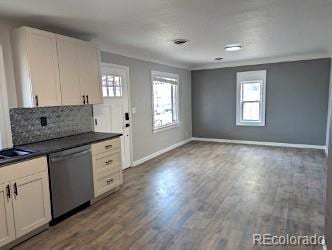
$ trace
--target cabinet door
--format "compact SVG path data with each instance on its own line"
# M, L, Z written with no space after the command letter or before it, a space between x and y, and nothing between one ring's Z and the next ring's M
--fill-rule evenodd
M79 71L78 50L79 40L63 36L57 35L57 45L59 65L60 80L61 92L62 105L81 105L83 104L80 85L79 80Z
M59 81L59 75L56 45L56 36L53 34L48 32L32 29L26 29L27 48L29 71L32 91L32 95L34 102L34 106L59 106L61 103L61 97Z
M99 104L103 102L102 95L101 81L100 77L99 60L99 51L93 44L86 42L79 42L79 55L80 77L80 81L81 91L82 95L88 95L88 104Z
M7 244L15 239L14 222L13 218L12 203L10 187L9 183L5 184L1 184L0 187L0 247Z
M48 176L47 171L19 179L12 182L13 190L14 194L13 199L13 204L14 216L16 235L17 238L47 223L51 220L50 203L50 198L48 180Z

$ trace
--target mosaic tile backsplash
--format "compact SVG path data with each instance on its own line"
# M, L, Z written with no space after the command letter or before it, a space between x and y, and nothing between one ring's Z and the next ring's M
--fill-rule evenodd
M14 145L19 145L47 140L67 136L94 131L93 130L93 120L92 105L84 105L80 106L68 106L56 107L34 108L21 108L11 109L10 112L11 127L13 136L13 141ZM41 117L47 117L47 126L41 126Z

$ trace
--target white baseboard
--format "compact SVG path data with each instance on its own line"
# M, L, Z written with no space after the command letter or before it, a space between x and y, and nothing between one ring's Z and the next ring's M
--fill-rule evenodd
M251 145L269 146L278 147L282 147L299 148L314 149L325 150L326 152L326 146L324 145L318 145L298 144L281 143L273 142L267 142L257 141L237 140L221 139L207 138L203 138L193 137L192 140L195 141L215 142L224 143L242 144Z
M176 148L188 143L192 140L190 137L189 139L181 141L168 147L161 150L153 153L147 156L136 161L134 161L133 166L136 166L141 164L145 162L163 154Z

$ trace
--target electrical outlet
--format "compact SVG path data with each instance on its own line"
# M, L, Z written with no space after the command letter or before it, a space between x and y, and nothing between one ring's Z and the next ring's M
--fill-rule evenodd
M47 117L40 117L40 123L42 127L47 126Z

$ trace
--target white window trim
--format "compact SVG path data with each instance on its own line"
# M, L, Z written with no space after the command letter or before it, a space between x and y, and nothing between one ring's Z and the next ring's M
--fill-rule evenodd
M236 126L265 126L265 121L266 93L266 77L267 71L265 70L261 70L257 71L239 72L237 74L237 79L236 102ZM241 87L242 83L250 82L254 82L253 81L262 83L261 84L261 98L260 113L260 117L259 121L248 121L242 120L242 115L241 95L242 95L241 91Z
M180 127L180 120L179 101L179 90L180 88L179 75L177 74L165 72L155 71L151 71L151 79L152 107L152 131L153 133L157 133ZM171 78L176 79L178 84L176 94L176 104L177 116L177 120L173 123L169 125L164 126L156 129L154 127L154 97L153 84L153 80L154 76L168 77Z
M0 91L1 95L0 102L0 130L4 135L5 136L1 137L0 136L1 144L4 148L8 148L13 146L12 139L12 134L10 126L9 110L8 101L7 83L5 73L5 67L2 47L0 44Z

